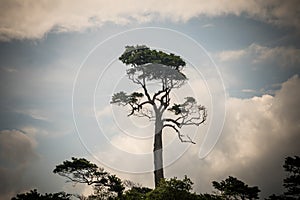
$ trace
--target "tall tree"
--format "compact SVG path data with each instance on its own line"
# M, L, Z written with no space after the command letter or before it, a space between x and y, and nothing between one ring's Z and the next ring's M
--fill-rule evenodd
M164 179L163 164L163 151L162 134L164 128L171 128L176 132L181 142L187 142L194 143L190 137L181 133L180 130L184 125L196 125L198 126L206 120L207 116L207 112L205 107L197 104L195 98L191 97L185 97L185 101L180 104L175 103L171 106L171 100L170 95L172 90L181 87L187 80L187 78L183 72L183 70L186 65L185 61L179 56L173 54L169 54L161 51L153 50L146 46L142 45L143 46L125 46L125 52L118 58L127 66L129 66L126 71L128 77L133 83L138 85L141 87L141 91L136 91L130 94L123 92L123 91L113 94L111 103L129 107L129 112L128 116L146 117L155 122L154 135L154 146L153 150L154 160L154 174L155 186L158 186L160 179ZM158 88L156 91L151 91L149 87L151 83L157 84ZM169 111L174 114L170 118L170 115L166 116L164 111Z
M212 183L214 188L218 190L220 193L220 195L226 199L232 199L237 200L239 199L244 200L248 199L250 200L255 199L259 199L258 194L260 191L258 187L257 186L251 187L250 187L243 182L234 177L230 176L227 179L223 180L220 182L213 181Z

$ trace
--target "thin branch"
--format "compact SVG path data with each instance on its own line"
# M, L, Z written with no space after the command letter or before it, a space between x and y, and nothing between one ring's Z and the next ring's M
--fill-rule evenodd
M165 127L169 127L176 131L179 139L181 142L196 144L193 140L192 142L192 140L187 134L186 136L188 139L187 140L182 138L186 135L182 135L178 129L173 125L169 124L165 124L164 126L163 124L163 128Z
M68 178L66 179L70 179L65 182L69 182L84 183L89 183L85 181L83 181L77 178L73 178L68 175L64 174L66 173L61 172L57 174L59 174L59 175Z
M141 103L138 105L141 109L143 105L149 104L153 105L153 101L146 101Z

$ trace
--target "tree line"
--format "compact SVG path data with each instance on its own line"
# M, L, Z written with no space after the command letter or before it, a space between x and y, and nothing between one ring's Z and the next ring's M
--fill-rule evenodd
M65 192L51 193L41 194L35 189L25 193L19 194L12 198L12 200L68 200L72 199L87 200L167 200L250 200L259 199L260 189L256 186L250 186L235 177L230 176L224 180L218 182L213 180L212 185L215 190L213 193L198 194L192 191L193 182L186 176L181 180L176 178L176 177L168 179L161 179L158 185L153 189L145 187L127 180L122 180L115 175L111 174L95 164L83 158L78 158L72 157L72 159L64 161L63 163L56 166L53 172L65 178L69 182L77 184L85 184L93 188L93 194L86 196L79 194L69 194ZM286 178L283 181L283 185L285 189L284 194L272 194L265 200L293 200L300 199L300 156L286 157L283 167L287 174Z

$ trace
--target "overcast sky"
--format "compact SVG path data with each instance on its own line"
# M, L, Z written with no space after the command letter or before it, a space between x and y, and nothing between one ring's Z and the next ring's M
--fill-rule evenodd
M300 7L298 1L263 0L227 1L176 0L171 2L158 0L140 1L136 0L108 1L33 1L1 0L0 5L0 150L0 199L8 199L20 192L35 188L42 192L57 192L62 190L88 194L89 189L78 185L74 187L52 172L56 165L73 156L87 158L123 179L128 179L153 188L152 143L153 125L145 119L127 118L127 109L109 105L111 95L121 90L130 92L140 89L128 81L125 72L126 68L118 60L126 45L144 44L151 47L180 55L187 63L185 73L189 79L186 85L172 94L172 100L180 102L186 96L193 96L208 109L208 120L204 125L182 129L195 139L196 145L182 144L171 130L164 132L164 150L165 174L167 178L189 176L195 184L194 189L197 193L212 192L211 181L224 179L230 175L238 178L250 185L257 185L262 191L260 197L282 192L282 180L285 176L282 166L285 157L299 155L300 123L300 76Z

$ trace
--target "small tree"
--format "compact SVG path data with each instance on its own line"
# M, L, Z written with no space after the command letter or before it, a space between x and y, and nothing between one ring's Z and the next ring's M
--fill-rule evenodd
M183 180L179 180L175 177L168 180L166 180L162 179L157 187L152 191L147 194L147 198L145 199L154 200L194 200L199 199L199 196L195 194L190 192L192 189L193 182L186 176Z
M163 128L171 128L176 132L181 142L185 142L194 143L190 137L181 133L180 130L183 126L190 125L194 125L198 126L206 121L207 113L205 107L197 104L196 100L192 97L185 97L185 101L179 105L175 103L170 107L171 101L170 94L173 89L180 88L187 80L187 78L183 72L183 70L186 64L184 60L178 56L160 51L152 50L146 46L126 46L125 52L119 58L123 63L129 67L126 71L129 79L135 84L140 85L142 92L136 91L130 94L123 92L123 91L113 94L111 103L129 107L129 116L145 117L151 120L155 121L154 136L154 146L153 150L154 160L154 172L155 186L157 187L161 179L164 179L163 164L163 157L162 152L163 148L162 141ZM150 91L149 86L150 83L155 83L160 88L156 91ZM173 117L167 117L164 115L166 111L173 113Z
M251 187L250 187L243 182L234 177L230 176L227 179L223 180L220 182L213 181L212 183L214 188L218 190L221 196L225 198L226 199L239 199L243 200L250 199L248 200L255 199L259 199L258 194L260 191L258 187L257 186Z
M72 161L64 161L63 164L57 165L53 172L58 174L61 176L65 177L70 181L76 184L81 183L94 186L95 196L105 195L106 196L114 196L121 197L123 193L124 187L121 180L116 175L111 175L102 168L99 168L98 166L83 158L76 158L72 157Z

